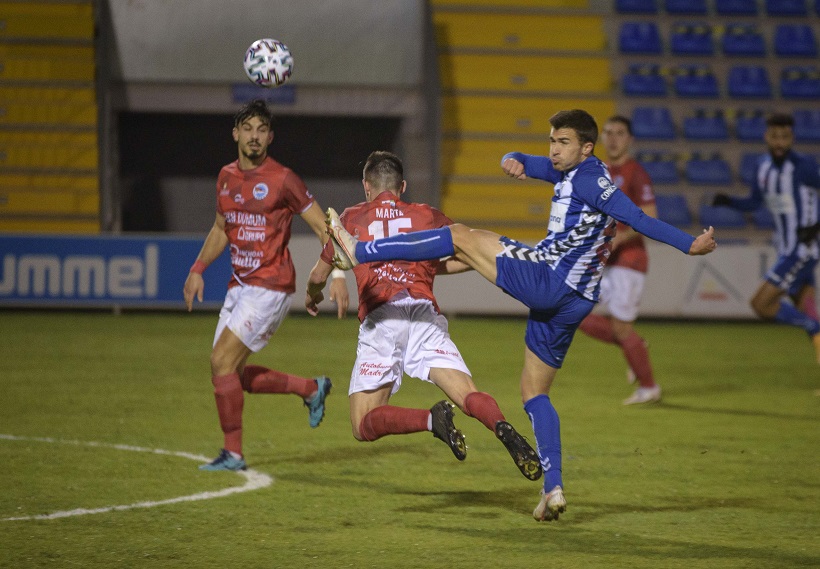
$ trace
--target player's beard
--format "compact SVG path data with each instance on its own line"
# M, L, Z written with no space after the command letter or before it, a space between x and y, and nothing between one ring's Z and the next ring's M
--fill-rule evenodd
M255 149L247 145L244 150L243 148L243 153L246 158L251 161L257 161L265 156L265 150L261 145Z

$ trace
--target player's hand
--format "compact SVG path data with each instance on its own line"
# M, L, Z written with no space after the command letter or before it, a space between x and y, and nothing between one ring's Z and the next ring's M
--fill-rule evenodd
M341 319L345 317L349 304L349 295L345 278L336 278L331 280L330 287L330 300L336 303L337 307L337 317Z
M713 252L717 245L714 236L714 229L711 225L708 229L704 229L703 233L695 239L690 248L689 255L704 255Z
M186 279L183 290L184 299L188 311L191 312L194 298L195 296L200 303L203 301L204 285L204 280L201 274L191 272Z
M318 304L324 300L324 296L323 292L319 291L316 295L312 296L306 293L305 306L308 313L312 316L317 316L319 311Z
M712 206L720 206L731 207L731 200L729 196L725 194L716 194L713 198L712 202Z
M797 233L798 240L799 242L808 244L814 240L820 232L820 221L811 226L803 227L798 228Z
M528 179L524 171L524 165L520 162L512 158L509 158L503 161L502 167L502 171L509 176L519 180L523 180Z

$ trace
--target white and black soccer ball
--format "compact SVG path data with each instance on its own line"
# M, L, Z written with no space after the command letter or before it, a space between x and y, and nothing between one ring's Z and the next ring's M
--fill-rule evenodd
M271 88L283 85L291 76L293 69L293 58L287 46L279 40L266 38L254 41L246 51L244 59L244 70L250 81L262 87Z

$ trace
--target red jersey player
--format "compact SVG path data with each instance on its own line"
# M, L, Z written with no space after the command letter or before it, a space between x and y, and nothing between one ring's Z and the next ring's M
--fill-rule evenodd
M633 395L623 401L625 405L658 401L661 394L660 386L655 383L645 340L638 335L633 326L638 314L638 309L648 266L648 256L642 235L619 221L616 234L611 243L612 252L605 266L601 284L600 301L610 315L591 314L584 319L579 328L584 333L597 339L620 346L629 365L628 377L631 383L638 379L639 385ZM613 116L605 123L602 130L602 139L607 156L606 162L614 184L649 216L656 217L657 213L651 181L646 171L628 152L633 140L630 120L622 116Z
M506 420L493 397L477 390L458 349L449 337L447 320L439 311L432 289L435 274L467 271L467 265L451 259L414 262L402 261L363 263L354 268L359 294L359 317L361 321L356 361L352 373L349 391L353 436L360 441L374 441L384 436L430 431L449 446L458 460L464 460L466 452L463 436L453 423L453 405L446 401L437 402L430 410L405 408L388 405L389 399L400 387L403 374L431 382L440 388L465 414L478 420L495 433L505 446L523 475L534 481L543 474L538 455ZM346 209L341 218L346 228L364 242L395 234L449 226L453 222L437 209L424 204L402 202L401 197L406 188L401 160L391 152L378 151L370 154L364 167L363 184L367 201ZM316 315L326 281L332 270L333 246L328 243L310 274L306 298L306 307L311 315Z
M294 213L301 215L324 244L327 238L322 210L297 175L268 156L267 149L273 138L270 113L264 101L256 100L242 107L236 116L233 137L238 146L238 160L222 168L217 181L217 208L216 219L190 272L184 286L184 299L190 312L195 296L201 302L204 288L203 271L229 245L233 273L217 325L211 357L211 372L220 424L224 435L224 446L218 457L209 463L199 467L204 470L242 470L246 467L242 451L242 413L244 393L288 393L298 395L309 409L310 427L317 427L324 416L325 400L331 388L331 380L323 376L312 379L300 377L246 363L249 356L266 345L287 314L295 288L295 273L288 247ZM336 298L340 316L347 310L348 294L343 278L333 278L331 298Z

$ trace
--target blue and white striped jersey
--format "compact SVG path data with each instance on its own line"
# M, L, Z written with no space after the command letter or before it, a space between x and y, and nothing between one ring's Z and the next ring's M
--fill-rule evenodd
M568 172L559 172L547 157L512 152L501 159L513 158L523 164L527 177L539 179L555 184L547 236L535 246L543 255L544 259L563 279L566 284L590 300L597 301L602 270L609 253L608 243L615 234L615 219L627 224L648 237L667 243L688 254L694 238L674 227L648 216L613 184L605 164L592 155Z
M751 194L745 198L730 197L731 207L744 211L754 211L764 204L772 213L775 225L774 240L778 255L785 256L794 253L800 244L797 237L798 228L812 226L820 220L820 207L818 192L820 188L820 169L813 158L790 150L781 162L776 162L768 153L759 157L755 177L751 185ZM820 258L820 236L812 242L806 245L806 252L810 258Z

